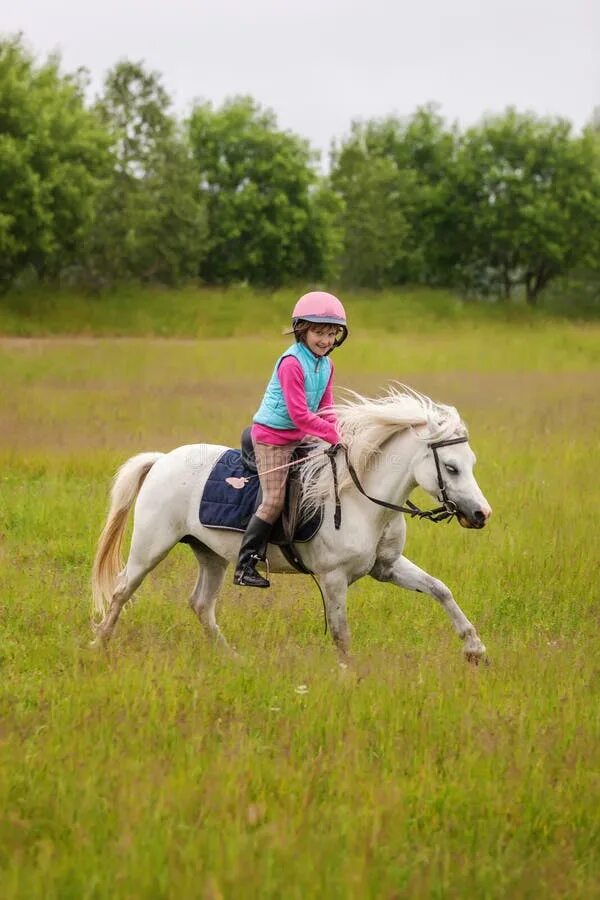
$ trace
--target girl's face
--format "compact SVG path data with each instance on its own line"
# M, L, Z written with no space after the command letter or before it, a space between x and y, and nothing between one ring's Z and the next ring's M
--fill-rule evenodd
M333 346L339 330L337 326L333 325L311 325L306 333L306 343L309 349L317 356L324 356Z

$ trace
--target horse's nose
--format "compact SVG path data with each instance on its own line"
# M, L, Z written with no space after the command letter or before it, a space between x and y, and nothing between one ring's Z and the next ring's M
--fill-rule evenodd
M480 509L474 511L473 518L475 523L477 527L483 527L485 524L488 517L484 511Z

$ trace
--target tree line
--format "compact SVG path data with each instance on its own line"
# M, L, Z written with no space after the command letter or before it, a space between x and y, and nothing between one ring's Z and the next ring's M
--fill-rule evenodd
M454 286L472 294L510 297L516 288L533 304L553 278L598 264L600 245L600 129L596 120L576 135L567 121L509 110L464 130L446 123L434 106L423 107L404 119L395 116L353 124L347 135L332 145L329 172L319 171L318 156L305 139L278 127L276 116L249 97L235 97L219 107L198 102L186 118L177 117L160 75L133 61L120 61L107 73L101 95L88 102L86 73L63 74L57 57L38 62L19 37L0 40L0 287L6 288L28 277L101 287L128 279L171 284L194 278L213 285L244 281L261 287L296 282L335 282L372 289L410 282Z

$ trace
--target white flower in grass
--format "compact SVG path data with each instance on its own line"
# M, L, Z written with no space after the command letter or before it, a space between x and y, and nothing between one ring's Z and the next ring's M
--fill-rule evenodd
M299 684L295 689L296 694L304 695L308 693L308 686L305 684Z

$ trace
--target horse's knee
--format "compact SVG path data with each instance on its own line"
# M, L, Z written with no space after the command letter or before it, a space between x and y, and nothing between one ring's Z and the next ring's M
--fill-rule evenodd
M431 595L439 602L443 605L445 605L453 601L453 595L449 588L441 581L432 577L431 579L430 588Z

